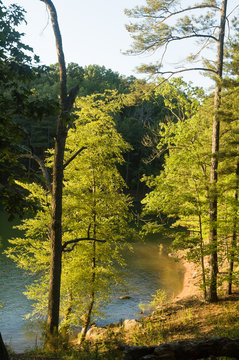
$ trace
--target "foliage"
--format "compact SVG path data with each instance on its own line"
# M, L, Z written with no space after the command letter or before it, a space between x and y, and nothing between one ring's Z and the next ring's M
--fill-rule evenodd
M167 295L165 291L160 289L158 289L155 294L152 295L153 299L150 303L150 306L155 309L160 309L164 303L165 303L167 299Z
M219 3L215 1L190 2L190 4L183 3L175 0L171 1L156 1L146 0L146 4L141 6L137 6L133 9L126 9L125 14L133 20L126 27L132 38L133 42L131 49L126 52L129 54L140 54L147 53L151 54L158 53L158 59L154 64L143 65L138 69L142 72L148 72L152 74L164 74L170 77L175 73L191 70L201 70L206 71L214 77L217 73L215 62L211 59L211 55L216 52L216 48L220 35L220 28L216 25L221 9ZM180 65L173 69L164 69L164 62L167 52L172 45L184 47L186 43L190 44L193 52L185 51L185 62L188 62L188 69Z
M193 111L191 118L161 124L158 147L160 153L166 153L164 168L160 175L143 178L152 191L143 199L145 220L144 230L148 232L158 232L173 239L173 248L186 250L187 258L201 265L203 290L205 290L208 280L208 269L206 265L205 257L211 253L212 249L208 243L209 229L208 204L211 194L210 185L210 133L211 129L210 116L213 112L213 104L209 98L197 111ZM218 202L218 219L217 223L218 233L218 261L225 274L226 259L233 257L235 262L238 258L236 247L231 242L233 231L238 231L237 227L238 199L236 194L238 186L237 168L238 164L238 127L237 120L238 116L237 105L237 88L228 88L223 93L222 107L220 112L221 122L221 149L219 155L219 162L217 194ZM228 275L220 276L220 286L223 281L228 280ZM237 272L232 276L235 282Z
M121 256L121 250L126 244L125 239L130 236L128 222L130 221L128 211L130 200L123 192L124 182L118 172L116 165L123 161L122 152L127 151L129 147L117 132L112 117L114 113L120 110L120 97L113 93L102 95L94 95L78 100L76 104L78 109L76 113L77 119L74 128L69 131L66 147L66 161L83 146L84 150L72 161L65 168L63 199L63 244L70 240L89 236L107 241L103 244L95 244L96 251L93 257L92 241L80 241L72 250L63 253L62 275L61 308L62 326L77 325L82 321L89 304L89 297L93 286L95 295L95 312L101 310L103 305L110 295L112 284L121 284L121 268L124 262ZM50 213L50 193L41 186L35 183L29 184L19 184L29 191L28 199L37 199L38 205L38 210L34 218L26 218L18 228L24 231L24 238L16 238L11 240L13 246L8 249L7 254L21 267L28 271L38 274L37 279L28 288L26 293L29 298L35 300L33 315L43 318L46 314L49 273L49 256L50 248L49 235ZM48 167L52 165L51 151L48 160ZM92 260L95 255L96 266L92 270ZM92 272L95 272L95 280L92 284ZM65 250L71 250L68 246Z
M187 250L187 258L200 263L209 250L206 244L206 240L208 236L208 189L210 158L210 124L208 120L208 113L211 106L210 103L202 108L197 114L186 120L180 120L176 123L162 124L160 133L159 151L166 150L164 170L156 177L145 177L148 186L154 189L143 199L144 209L144 214L148 219L144 228L147 231L152 231L151 229L155 227L164 231L168 229L168 236L173 238L173 247ZM156 216L156 220L159 224L149 221L152 216Z
M24 21L24 10L19 6L15 4L10 5L7 9L0 0L0 25L1 29L0 50L0 104L1 108L0 117L0 149L1 153L0 190L1 202L5 208L11 215L17 213L22 214L22 209L27 207L23 198L25 193L18 187L14 186L13 179L15 177L23 178L26 176L25 169L25 163L18 162L18 155L23 152L30 151L29 137L27 131L22 125L27 118L32 124L46 115L55 114L57 110L56 104L49 99L38 97L31 88L31 84L34 77L39 70L34 63L35 69L33 66L34 61L38 61L37 57L32 55L34 50L22 42L22 38L23 34L16 29ZM24 141L25 147L23 146Z

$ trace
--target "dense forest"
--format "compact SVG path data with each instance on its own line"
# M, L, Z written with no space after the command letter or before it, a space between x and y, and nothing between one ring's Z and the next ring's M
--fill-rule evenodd
M125 12L133 20L127 28L133 40L130 54L152 53L161 48L165 54L170 43L196 38L198 47L181 70L169 71L163 69L163 57L156 63L142 66L140 71L151 74L151 81L125 76L97 64L83 67L75 63L65 63L60 29L54 4L49 0L41 0L48 8L56 40L58 63L41 67L33 49L26 45L18 27L24 20L24 10L16 4L7 7L0 0L0 22L1 28L0 51L0 104L0 162L0 199L2 208L7 212L10 221L16 217L22 219L18 228L23 234L9 240L9 246L3 253L19 267L35 275L33 283L23 290L28 299L33 300L33 310L29 318L45 320L46 347L53 349L59 345L59 337L67 339L73 327L81 327L80 347L86 342L86 335L93 319L101 314L105 303L110 302L113 283L123 287L125 262L122 249L130 249L132 244L143 239L167 239L170 244L167 251L197 267L197 285L203 300L210 304L216 303L222 291L230 296L238 287L239 263L238 242L239 181L238 72L239 47L237 9L228 14L227 1L203 1L188 7L175 1L146 0L146 5ZM185 71L202 71L214 81L215 87L207 92L180 77ZM163 293L158 293L154 298L154 305L162 303ZM205 56L203 51L210 47L210 56ZM2 349L0 356L8 356Z

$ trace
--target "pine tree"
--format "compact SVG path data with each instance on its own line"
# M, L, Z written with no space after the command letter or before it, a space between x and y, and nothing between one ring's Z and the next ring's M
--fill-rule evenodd
M180 2L176 1L146 0L147 6L136 7L134 10L126 10L126 13L129 17L142 20L126 26L134 41L132 48L129 52L135 54L155 52L161 48L162 53L159 61L155 64L146 65L141 67L141 71L156 74L172 76L180 72L198 70L213 74L215 82L214 101L214 114L212 117L212 140L210 182L210 200L209 204L210 222L210 227L209 240L211 244L212 251L211 256L211 271L210 290L208 293L208 300L212 302L217 300L217 278L218 270L217 247L217 218L218 206L217 192L218 170L218 160L220 132L220 127L219 112L221 101L222 81L222 77L224 54L224 44L226 28L227 10L227 0L222 0L219 2L215 0L202 1L199 3L192 3L188 6L183 7ZM196 51L187 58L191 63L196 62L195 66L177 70L163 70L162 67L164 58L168 48L172 44L180 42L185 45L184 41L196 40L199 44ZM209 47L213 48L215 56L213 61L204 57L202 52Z

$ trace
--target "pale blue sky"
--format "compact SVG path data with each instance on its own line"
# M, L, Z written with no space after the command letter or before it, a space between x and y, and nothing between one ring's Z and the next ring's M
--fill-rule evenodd
M125 56L120 52L129 48L131 40L124 26L128 19L124 14L124 8L129 7L133 7L143 2L143 0L59 0L55 0L54 3L58 13L59 22L62 34L66 62L75 62L82 66L93 64L103 65L124 75L136 75L133 69L145 59L137 57ZM28 25L22 29L26 33L25 42L33 47L37 55L39 55L43 64L51 64L57 62L57 59L52 29L44 3L39 0L3 0L4 4L17 3L27 11L26 18Z
M121 53L129 48L132 41L125 27L129 20L124 14L124 8L132 8L138 5L146 4L144 0L53 0L57 10L63 41L63 45L65 54L66 62L75 62L84 67L90 64L104 65L106 67L118 72L123 75L133 75L141 78L143 74L137 74L135 68L142 63L150 63L155 58L148 55L138 56L126 56ZM36 54L40 56L41 63L49 65L57 62L57 58L55 48L55 42L49 17L44 3L39 0L3 0L3 4L18 3L27 11L26 18L28 24L20 30L26 33L25 42L34 48ZM175 43L175 47L171 48L168 56L165 60L166 64L165 68L182 60L185 56L185 49L180 48ZM205 86L209 85L208 80L194 72L185 74L186 81L192 80L196 85ZM238 0L231 0L229 3L231 7L238 5Z

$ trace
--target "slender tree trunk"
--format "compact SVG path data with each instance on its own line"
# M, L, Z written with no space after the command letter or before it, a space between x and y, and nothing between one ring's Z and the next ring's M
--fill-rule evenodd
M221 100L221 85L223 65L224 44L225 30L226 16L227 4L227 0L222 1L221 17L219 37L218 44L217 67L217 73L218 77L215 89L214 102L213 132L212 135L212 152L211 161L210 182L211 188L210 192L209 211L210 226L209 239L209 243L211 247L210 270L211 270L210 279L209 289L208 294L208 301L213 302L217 301L217 283L218 265L217 248L218 244L217 233L217 205L218 201L217 196L218 163L219 143L220 126L219 111Z
M229 269L228 276L228 295L231 295L232 293L232 285L233 279L232 281L234 266L235 252L236 242L237 236L236 225L234 222L232 238L231 242L230 257Z
M90 293L90 299L88 308L85 319L85 323L81 334L80 343L81 344L84 342L86 335L88 329L91 321L91 316L94 304L95 298L94 283L95 285L95 279L96 255L96 243L94 240L92 245L93 247L92 267L92 274L91 283L92 289Z
M62 40L58 22L56 10L51 0L40 0L45 3L49 10L56 42L56 47L58 58L60 78L60 112L58 117L56 138L55 145L53 172L52 197L51 210L51 230L50 234L51 238L50 276L47 326L48 334L53 335L58 333L59 318L60 296L61 273L62 251L62 225L61 221L62 215L62 198L63 176L63 166L65 146L67 131L66 127L67 105L66 69L62 44Z
M201 216L199 213L199 220L200 238L200 259L201 263L202 279L203 285L204 299L208 298L207 297L206 280L205 268L204 261L203 239L202 232L202 223Z
M80 345L84 342L86 335L88 329L91 321L91 316L95 300L95 291L94 291L96 276L96 271L95 273L96 267L96 241L93 241L92 246L92 269L91 284L90 299L87 314L86 312L85 323L81 334ZM93 185L92 189L93 199L93 238L96 238L96 214L95 209L96 205L95 194L96 188L95 181L94 168L93 171Z
M236 172L236 184L235 188L234 197L236 205L235 215L234 218L233 231L231 243L230 256L229 272L228 289L228 293L229 295L232 294L232 279L234 267L235 254L235 250L237 243L237 220L238 222L237 213L238 191L239 185L239 160L237 161Z
M69 339L70 329L70 317L72 313L72 290L70 289L68 293L68 306L67 308L65 317L66 323L64 327L61 331L62 338L63 338L67 343Z
M128 151L127 155L126 168L125 182L128 186L129 184L129 169L130 159L130 155Z

